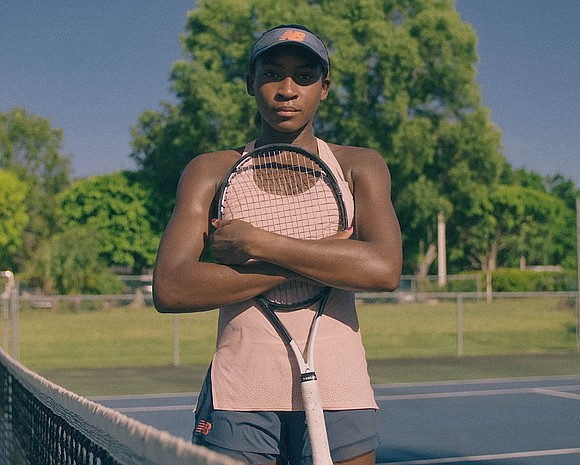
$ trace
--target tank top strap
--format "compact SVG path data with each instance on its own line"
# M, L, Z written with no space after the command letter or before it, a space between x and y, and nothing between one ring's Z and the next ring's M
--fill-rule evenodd
M331 169L334 173L341 181L345 181L344 175L341 167L333 153L326 142L321 139L317 138L318 155ZM255 147L256 139L247 143L243 150L242 156L243 156L252 151Z
M342 182L346 182L342 168L339 163L335 156L326 142L321 139L317 138L318 150L318 156L326 163L337 178Z
M243 156L252 151L255 147L256 140L254 140L247 143L243 151L242 156Z
M327 143L321 139L317 138L318 156L325 162L336 177L343 194L343 199L345 202L347 209L348 222L351 224L354 217L354 202L350 187L346 180L342 169L338 161ZM242 156L244 156L255 148L256 139L247 143L243 151Z
M327 143L317 137L319 157L326 163L337 179L338 184L342 192L342 197L346 207L347 212L348 224L352 225L354 217L355 208L354 203L354 199L348 183L345 178L342 168Z

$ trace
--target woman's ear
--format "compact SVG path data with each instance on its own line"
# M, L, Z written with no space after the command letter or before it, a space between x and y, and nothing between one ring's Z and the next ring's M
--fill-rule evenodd
M246 85L247 93L251 96L255 96L254 87L254 75L251 73L247 73L246 76Z
M331 79L327 77L322 79L322 89L321 96L320 100L322 101L326 100L327 97L330 89L331 83Z

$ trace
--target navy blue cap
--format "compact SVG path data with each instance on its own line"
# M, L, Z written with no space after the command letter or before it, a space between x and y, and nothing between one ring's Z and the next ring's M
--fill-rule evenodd
M250 69L252 68L257 57L268 50L281 45L291 45L301 47L315 54L321 61L325 70L325 74L328 74L330 65L328 52L323 42L317 37L309 31L291 26L279 26L264 33L255 43L252 51L250 63Z

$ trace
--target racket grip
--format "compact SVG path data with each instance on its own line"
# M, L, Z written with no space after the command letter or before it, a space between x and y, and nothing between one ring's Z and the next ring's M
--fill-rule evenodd
M301 374L301 389L303 402L305 411L306 421L312 451L313 465L332 465L332 461L331 457L324 416L318 384L315 372L309 372Z

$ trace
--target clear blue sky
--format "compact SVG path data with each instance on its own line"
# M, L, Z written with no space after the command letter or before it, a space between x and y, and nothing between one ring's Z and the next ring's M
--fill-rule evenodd
M0 5L0 112L18 106L50 119L53 126L63 128L65 136L64 153L72 157L74 174L78 177L135 167L130 158L130 128L145 109L158 109L161 100L175 101L170 91L168 77L172 62L182 57L178 36L183 30L187 12L194 4L194 0L105 0L94 2L83 0L3 0ZM580 184L580 0L457 0L457 8L463 19L473 25L479 38L479 55L478 76L484 104L490 108L492 120L501 128L505 155L514 168L525 167L545 175L560 173Z

